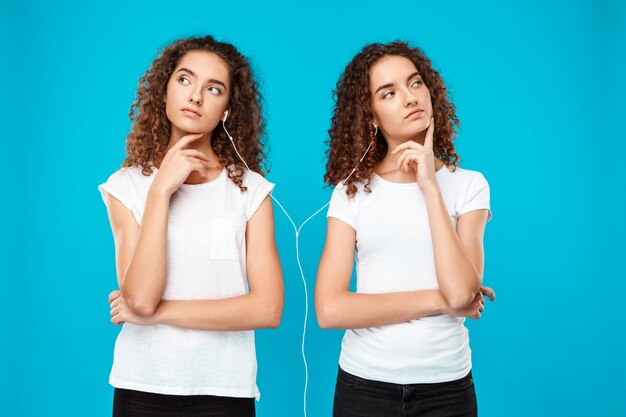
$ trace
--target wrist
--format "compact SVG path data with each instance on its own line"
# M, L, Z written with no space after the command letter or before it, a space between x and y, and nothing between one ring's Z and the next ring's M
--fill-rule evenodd
M169 201L173 192L169 190L160 184L155 180L150 187L148 193L148 199L159 200L164 200L164 199Z
M163 315L164 311L163 306L165 302L165 301L161 300L159 304L155 310L153 315L149 317L150 323L152 325L165 324L164 321L164 317Z
M449 314L448 311L449 307L443 296L439 290L421 290L416 292L417 299L416 300L416 313L417 317L433 316L443 314Z
M420 187L426 199L435 199L440 197L441 193L440 189L436 181L432 182L429 182L424 184L420 184Z
M435 292L435 308L437 312L437 314L445 314L452 315L452 311L449 305L445 299L441 291L437 290Z

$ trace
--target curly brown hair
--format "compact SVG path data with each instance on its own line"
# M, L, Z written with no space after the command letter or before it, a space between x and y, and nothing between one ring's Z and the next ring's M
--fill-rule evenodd
M324 181L330 185L335 185L344 180L355 169L345 185L348 196L352 196L358 191L355 183L366 179L365 191L370 192L370 179L377 165L387 154L387 144L381 132L376 133L372 121L371 99L369 69L382 58L389 55L405 57L413 63L429 90L432 100L435 129L433 149L435 155L454 171L461 158L455 152L453 141L457 135L455 126L460 126L455 107L447 95L446 88L440 73L433 68L431 62L420 48L410 46L405 42L396 41L388 44L369 44L358 53L346 67L334 91L335 107L329 132L330 138L326 143L328 147L326 154L328 159ZM360 160L370 143L373 145L361 163Z
M264 119L261 108L262 97L248 61L233 45L217 41L212 36L181 38L163 49L140 80L136 96L128 116L133 121L131 130L126 140L126 158L123 163L122 167L135 166L142 167L143 174L149 176L152 172L152 167L159 167L165 155L170 139L171 123L167 118L164 101L168 82L173 72L186 53L193 51L205 51L216 54L228 65L230 80L229 114L228 118L231 134L239 152L251 170L263 175L261 164L266 172L267 166L264 161L265 154ZM211 143L222 164L227 168L229 178L243 191L247 189L241 184L245 166L236 153L224 129L217 128L212 132Z

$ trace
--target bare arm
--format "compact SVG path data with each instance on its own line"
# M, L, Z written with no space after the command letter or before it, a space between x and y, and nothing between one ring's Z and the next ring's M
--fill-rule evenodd
M250 290L248 294L224 299L212 300L164 300L160 302L153 316L144 318L134 316L124 304L124 297L120 297L110 305L116 317L115 323L127 321L139 324L166 324L179 327L201 330L226 331L236 331L278 327L281 319L283 306L283 290L282 273L274 236L273 210L270 198L267 197L249 221L246 230L247 271Z
M124 254L128 259L128 265L125 273L120 283L120 288L131 308L140 315L147 316L152 314L160 301L165 287L167 273L166 262L166 249L169 203L169 195L151 189L148 195L141 225L138 230L135 246L130 255Z
M402 167L407 173L411 168L415 171L417 181L424 195L426 201L434 252L436 273L440 291L452 309L462 309L470 305L479 293L482 284L483 238L487 215L487 210L480 210L464 214L458 221L457 230L454 230L436 180L433 149L434 121L432 118L423 145L409 140L393 149L392 154L400 153L396 167Z
M483 262L483 238L487 217L487 210L479 210L467 213L459 218L456 231L453 227L446 207L438 187L425 190L424 194L426 198L430 226L432 237L437 278L441 292L452 308L462 308L470 304L479 291L482 284Z
M134 249L139 231L139 226L131 211L124 206L120 201L106 193L106 204L110 223L114 239L116 258L116 272L118 287L121 287L125 273Z
M319 265L315 293L315 307L319 325L323 328L336 328L347 329L371 327L404 322L415 319L447 312L449 308L444 298L438 290L429 290L373 294L355 293L348 291L353 268L356 234L353 228L340 220L330 217L328 223L326 242Z
M133 311L142 316L151 316L161 300L165 286L167 273L166 248L170 198L193 170L203 174L207 174L207 157L198 151L184 148L191 142L200 138L202 134L192 134L181 138L167 153L147 195L141 226L139 226L129 210L114 197L108 196L108 212L115 240L118 283L128 305Z
M107 196L107 203L109 218L114 237L116 252L116 267L119 286L125 296L130 307L140 315L150 315L154 310L151 300L156 300L156 305L161 298L165 283L166 271L165 238L167 230L167 218L169 207L169 198L159 195L149 194L147 201L141 228L137 223L131 211L118 200L111 196Z

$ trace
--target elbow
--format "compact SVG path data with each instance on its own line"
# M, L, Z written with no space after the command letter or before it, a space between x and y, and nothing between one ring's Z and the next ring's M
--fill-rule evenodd
M317 302L315 308L318 324L320 328L325 329L332 329L339 328L337 318L338 317L336 304L331 301L325 300Z
M129 283L129 281L126 274L122 280L121 291L127 304L133 312L142 317L150 317L154 314L161 301L161 293L157 296L156 294L150 295L148 290L144 288L139 288Z
M126 296L126 301L129 307L138 315L144 317L148 317L153 316L159 304L160 300L156 302L155 301L140 297L134 297Z
M269 304L262 309L262 314L258 315L261 319L258 328L263 328L274 329L279 327L282 319L283 306L281 301L281 303L276 302Z
M482 280L478 274L467 277L467 280L458 284L453 288L448 287L446 292L442 291L443 296L451 309L456 310L464 309L471 305L479 291Z
M336 327L332 325L332 323L323 319L318 316L318 324L320 328L326 330L335 328Z
M444 293L444 297L449 306L453 310L461 310L466 308L473 302L475 297L476 297L477 291L473 291L473 289L469 289L459 290L445 294Z
M279 327L282 319L282 307L280 308L275 308L268 312L267 317L266 329L267 328L269 328L274 329Z
M474 297L470 294L456 294L447 298L446 300L448 304L452 310L461 310L467 308L472 302Z

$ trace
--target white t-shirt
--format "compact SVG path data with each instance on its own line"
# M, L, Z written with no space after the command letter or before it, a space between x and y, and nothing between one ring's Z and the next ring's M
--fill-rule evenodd
M245 233L246 224L274 186L257 173L247 170L242 180L248 191L242 192L228 177L225 168L217 178L207 183L194 185L184 184L173 194L170 203L167 238L167 278L163 300L200 300L221 299L249 293L246 269ZM187 329L165 325L143 326L125 323L115 343L114 361L109 381L114 387L162 394L183 395L210 395L236 397L259 398L259 391L256 385L257 366L253 331L208 331ZM142 221L148 190L158 170L154 167L151 176L144 176L139 167L127 167L115 172L99 189L105 199L105 192L117 199L133 213L139 225Z
M417 183L394 183L373 174L370 185L371 193L364 192L362 183L352 199L339 187L335 187L327 215L341 220L356 229L356 272L358 293L382 293L438 289L431 235L425 198ZM401 323L369 328L347 330L343 339L340 360L340 367L350 373L368 379L399 384L447 382L464 377L471 369L471 354L467 330L464 324L464 319L443 314ZM479 172L457 168L455 173L443 166L435 175L453 225L456 226L457 219L466 212L481 209L489 209L489 185Z

